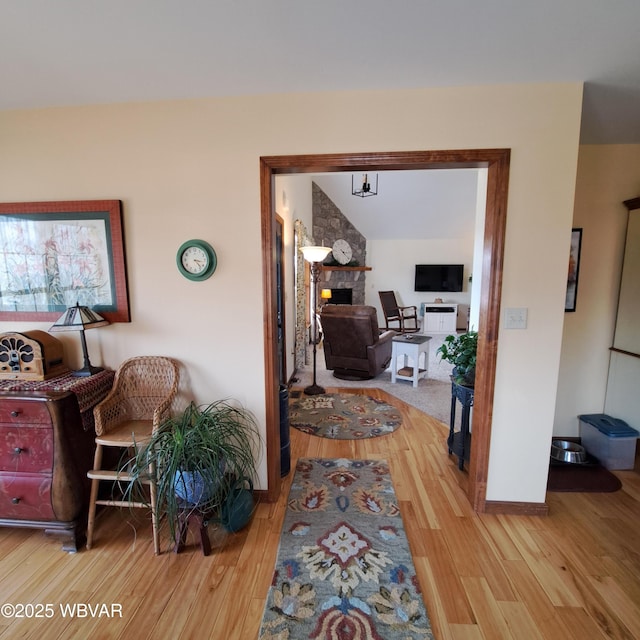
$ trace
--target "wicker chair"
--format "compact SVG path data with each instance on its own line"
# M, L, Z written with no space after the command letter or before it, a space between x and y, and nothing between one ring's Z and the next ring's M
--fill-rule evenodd
M160 356L139 356L124 361L116 373L113 388L106 398L94 408L96 436L96 446L93 469L86 474L92 479L87 530L87 550L92 546L95 521L96 505L148 508L148 503L113 499L98 499L100 481L123 483L132 480L124 470L102 469L104 448L111 447L130 449L136 444L141 444L153 434L170 414L171 406L178 389L178 366L172 359ZM155 507L156 491L155 484L149 479L154 551L160 553L157 521ZM154 478L153 469L150 469L150 478Z

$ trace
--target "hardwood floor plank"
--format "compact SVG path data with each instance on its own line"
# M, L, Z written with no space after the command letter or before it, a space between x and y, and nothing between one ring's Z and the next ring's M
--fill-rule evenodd
M420 483L420 477L412 467L412 461L411 456L407 456L403 453L397 463L391 465L391 470L394 486L397 496L400 501L411 502L412 498L417 495L421 497L420 501L414 505L413 514L416 519L416 527L424 529L441 529L438 521L431 498L435 494L425 489ZM401 489L399 494L396 485L400 484ZM400 483L396 482L396 478L400 479Z
M524 559L519 559L509 560L503 561L503 565L519 601L526 603L532 615L534 615L539 626L546 629L546 622L554 619L556 608L546 592Z
M17 548L14 552L20 563L16 565L12 562L6 563L12 568L6 572L2 571L2 581L0 589L0 596L3 602L27 602L31 594L39 594L46 586L50 580L49 573L54 574L63 567L65 558L59 554L55 553L56 546L47 544L34 548L30 545L24 544Z
M520 640L520 637L512 635L506 620L485 579L474 577L462 577L461 580L477 621L482 630L483 635L487 638L494 638Z
M639 572L636 562L631 559L624 558L620 559L607 557L601 559L603 568L601 575L610 576L615 579L632 602L640 603L640 584L637 579Z
M640 617L638 609L638 600L632 600L612 577L606 576L602 578L589 577L589 579L592 585L600 595L603 601L613 608L617 617L629 633L631 637L640 638Z
M240 638L257 638L259 632L265 605L264 598L252 598L250 602L246 617L241 630L240 631Z
M157 637L160 633L178 638L191 617L197 616L194 596L202 592L211 568L207 558L192 553L186 560L185 574L189 578L179 582L170 599L149 631L148 638Z
M554 630L555 635L544 636L550 640L566 638L573 640L601 640L605 638L611 639L620 637L611 630L601 627L586 610L580 607L557 607L556 612L557 617L563 626ZM559 635L561 631L564 635Z
M447 479L441 477L439 480L439 488L446 499L452 511L453 515L459 518L468 517L474 515L465 492L458 484L452 483Z
M452 640L486 640L486 639L478 625L466 625L454 624L449 626Z
M447 622L461 624L467 624L476 622L468 599L465 594L460 574L456 571L456 565L446 540L446 535L441 531L424 530L422 534L426 537L427 556L431 573L430 577L437 588L432 595L439 600Z
M227 565L214 563L209 569L205 580L201 585L200 589L191 595L193 614L188 617L179 635L171 637L187 640L195 638L215 638L213 631L219 615L225 607L234 606L230 589L233 576L235 570ZM156 638L170 638L159 630Z
M527 609L525 603L509 601L511 602L498 601L498 606L510 632L512 638L531 640L545 640L538 629L535 621Z
M473 519L474 526L477 527L485 542L493 551L494 555L502 560L516 560L522 557L514 543L498 518L491 516L481 515Z
M423 597L429 617L434 637L440 640L450 640L452 637L450 630L449 618L445 610L445 604L442 596L448 595L437 580L428 558L416 557L414 563L422 591Z

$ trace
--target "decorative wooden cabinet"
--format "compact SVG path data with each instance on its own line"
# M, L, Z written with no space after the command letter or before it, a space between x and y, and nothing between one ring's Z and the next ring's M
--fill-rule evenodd
M18 526L44 529L46 534L60 536L64 551L76 551L84 541L89 491L87 472L92 466L95 443L92 415L93 406L104 397L112 386L113 372L108 371L83 379L66 376L38 383L13 383L11 387L27 386L26 390L6 390L7 383L0 384L0 526Z

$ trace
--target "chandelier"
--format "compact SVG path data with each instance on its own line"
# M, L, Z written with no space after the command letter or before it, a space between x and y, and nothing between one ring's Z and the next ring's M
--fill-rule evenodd
M370 196L374 196L378 194L378 174L376 174L375 179L375 189L372 189L370 184L368 180L368 174L362 174L362 181L361 188L357 190L355 188L354 181L354 177L352 174L352 195L364 198Z

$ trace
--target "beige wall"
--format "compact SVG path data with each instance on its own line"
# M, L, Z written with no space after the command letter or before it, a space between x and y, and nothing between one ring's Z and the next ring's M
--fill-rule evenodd
M118 198L123 200L132 322L87 333L94 361L114 368L129 355L160 352L180 359L185 364L187 389L200 402L233 396L252 409L264 426L263 334L258 159L261 155L427 149L508 147L512 149L503 295L503 305L529 308L527 331L500 331L492 443L487 497L491 500L544 502L550 436L552 431L562 330L567 255L572 217L582 89L580 84L544 84L404 91L283 95L7 112L0 113L0 193L3 201L21 201ZM215 275L204 283L187 282L175 269L175 252L183 240L194 237L210 241L217 250L219 265ZM0 323L0 330L46 329L48 325ZM65 340L71 364L78 364L78 346L72 338ZM267 481L263 459L260 486ZM514 446L527 455L513 456Z
M613 342L620 277L627 223L627 211L623 201L640 195L640 145L588 145L580 147L573 223L574 227L583 229L576 312L565 313L560 374L554 424L554 435L578 436L578 415L584 413L601 413L604 409L609 363L609 349Z
M446 302L464 304L464 318L466 326L466 310L470 300L470 286L468 279L473 267L474 231L474 222L475 210L470 210L466 236L455 239L415 239L375 240L368 242L367 251L368 263L376 268L367 274L366 295L366 303L376 307L380 322L384 318L377 291L395 290L400 305L415 305L420 312L421 303L434 301L436 296L440 297ZM455 263L464 265L463 291L447 293L419 292L414 291L415 265L424 263L443 264Z

